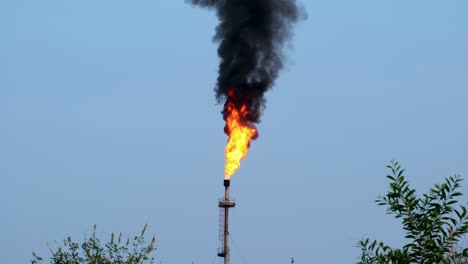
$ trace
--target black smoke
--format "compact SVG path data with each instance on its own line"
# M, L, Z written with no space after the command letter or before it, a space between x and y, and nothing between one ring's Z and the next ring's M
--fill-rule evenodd
M220 22L216 29L215 41L219 42L218 54L220 58L219 73L215 90L218 102L225 102L223 113L225 121L227 116L227 104L234 104L239 110L243 104L248 107L248 115L242 121L251 126L260 121L261 113L265 106L265 94L274 84L279 72L283 66L283 58L282 48L286 41L290 39L292 32L292 25L302 18L305 13L298 5L295 0L185 0L190 4L215 9Z

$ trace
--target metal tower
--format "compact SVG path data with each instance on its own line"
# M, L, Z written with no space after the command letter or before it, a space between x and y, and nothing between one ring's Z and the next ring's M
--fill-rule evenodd
M224 264L229 264L229 256L230 258L228 241L229 237L229 208L236 206L235 202L229 199L229 194L230 180L224 180L225 196L219 200L218 206L220 209L220 238L221 246L218 250L218 256L224 258Z

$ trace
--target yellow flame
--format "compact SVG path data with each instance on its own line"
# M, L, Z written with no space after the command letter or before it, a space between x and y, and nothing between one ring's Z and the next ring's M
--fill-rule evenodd
M241 119L245 117L248 114L246 106L241 107L240 111L236 108L234 104L228 104L227 109L229 113L226 122L227 129L229 137L228 143L225 149L226 156L225 173L225 178L228 179L233 175L240 166L240 160L245 158L247 155L249 146L252 138L256 137L257 133L256 129L248 124L241 122Z

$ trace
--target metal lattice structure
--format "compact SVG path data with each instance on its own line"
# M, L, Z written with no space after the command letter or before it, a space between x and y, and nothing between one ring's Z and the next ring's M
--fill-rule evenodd
M228 243L229 235L229 208L235 207L235 202L229 199L229 192L230 180L224 180L225 194L224 198L219 199L218 205L219 209L219 237L221 246L218 250L218 256L224 258L224 264L229 264L229 247Z

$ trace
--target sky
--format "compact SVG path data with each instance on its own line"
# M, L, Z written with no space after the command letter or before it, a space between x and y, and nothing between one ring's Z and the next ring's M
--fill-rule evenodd
M217 199L223 195L224 149L227 138L223 132L224 122L214 96L218 60L213 35L218 20L213 12L188 5L183 1L139 0L60 1L0 0L0 235L0 257L2 263L17 264L30 262L32 251L44 256L67 235L81 241L97 224L99 237L106 238L113 232L135 235L148 223L148 233L157 235L157 263L218 263L218 214ZM260 136L252 145L237 174L232 177L231 192L238 205L231 211L232 263L289 263L291 256L299 263L356 263L359 253L356 243L364 237L381 240L395 247L405 244L400 223L373 202L378 195L386 193L388 183L385 177L390 160L398 160L405 169L410 185L422 193L448 176L457 174L468 179L468 48L468 1L402 0L383 1L361 0L301 0L309 18L295 26L293 39L285 49L287 61L274 88L267 95L267 105L258 128ZM462 191L466 193L468 184L464 181Z

